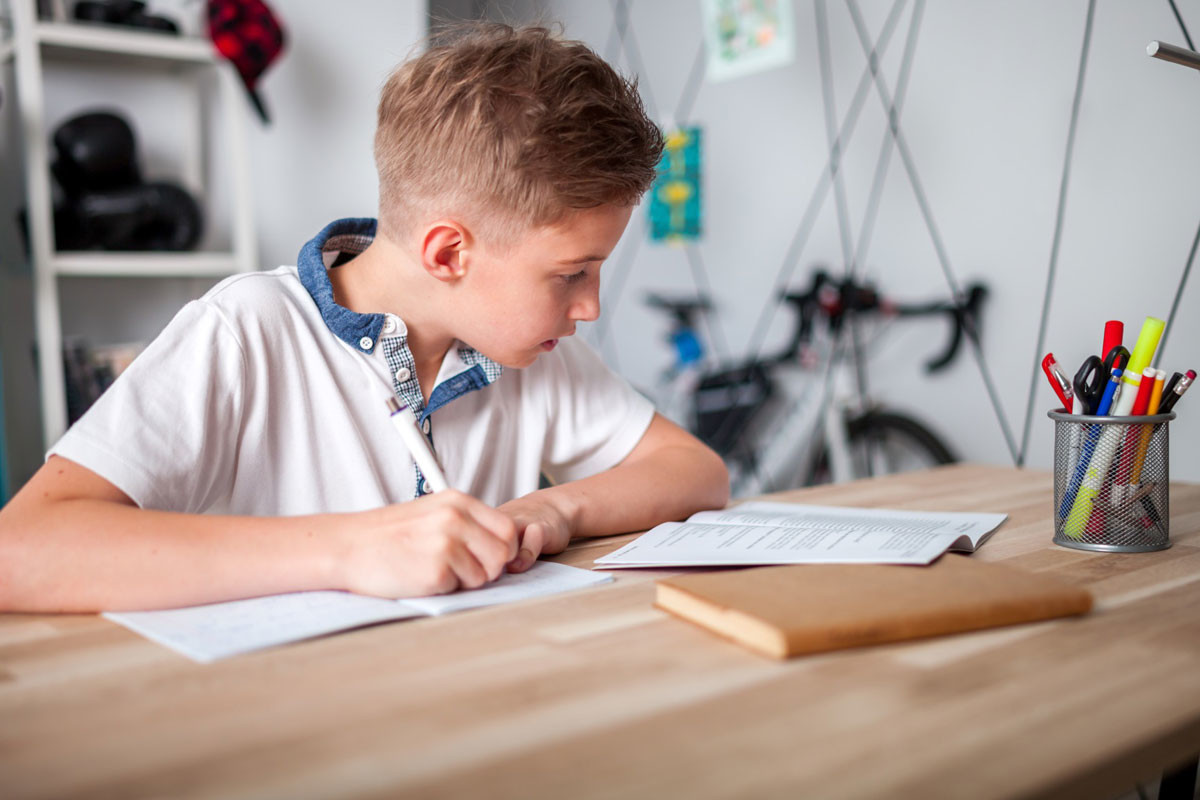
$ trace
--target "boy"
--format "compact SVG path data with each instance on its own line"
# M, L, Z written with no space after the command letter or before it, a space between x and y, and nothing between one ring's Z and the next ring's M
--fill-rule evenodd
M624 231L633 206L652 181L663 143L631 85L581 43L556 40L546 29L483 25L399 67L382 90L374 148L380 180L379 220L338 220L302 248L297 266L231 277L185 308L85 416L52 448L45 464L0 514L0 610L81 611L178 606L289 591L334 588L392 598L473 588L563 549L571 537L633 531L727 502L729 478L719 457L663 417L571 334L599 314L599 270ZM388 417L388 398L413 408L454 489L433 495ZM537 489L543 471L556 485Z

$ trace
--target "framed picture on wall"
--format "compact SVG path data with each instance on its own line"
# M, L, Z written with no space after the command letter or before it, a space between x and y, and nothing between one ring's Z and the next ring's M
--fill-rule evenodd
M701 0L706 49L708 54L707 75L710 80L722 81L789 64L794 58L794 20L791 0Z

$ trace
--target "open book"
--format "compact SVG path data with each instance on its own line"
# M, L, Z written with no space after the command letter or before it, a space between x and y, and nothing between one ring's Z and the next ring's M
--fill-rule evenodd
M456 611L501 604L532 597L548 595L611 581L612 577L553 562L538 561L527 572L502 575L497 581L479 588L443 595L397 600L364 596L340 591L300 592L167 610L107 613L103 616L196 661L204 663L250 651L376 623L425 616L438 616Z
M727 510L699 512L684 522L663 523L621 548L595 561L597 567L605 568L767 565L806 563L861 563L928 564L948 550L974 552L1006 518L1005 514L905 511L832 507L752 501Z

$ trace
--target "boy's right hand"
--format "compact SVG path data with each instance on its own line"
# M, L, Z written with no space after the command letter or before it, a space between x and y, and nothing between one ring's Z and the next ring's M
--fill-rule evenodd
M476 588L499 577L518 553L518 534L516 524L509 516L460 491L447 490L411 501L355 514L349 530L343 529L346 546L339 565L340 585L355 593L392 598L448 593L459 588Z

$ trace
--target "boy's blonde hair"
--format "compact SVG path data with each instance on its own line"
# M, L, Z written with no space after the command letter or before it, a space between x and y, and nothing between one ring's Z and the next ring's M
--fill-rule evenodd
M652 183L663 146L662 133L646 115L634 81L624 79L582 42L559 39L545 27L516 28L498 23L471 23L393 72L382 90L374 148L380 184L380 223L383 233L394 236L408 228L415 213L467 213L495 231L557 223L572 209L634 204Z

